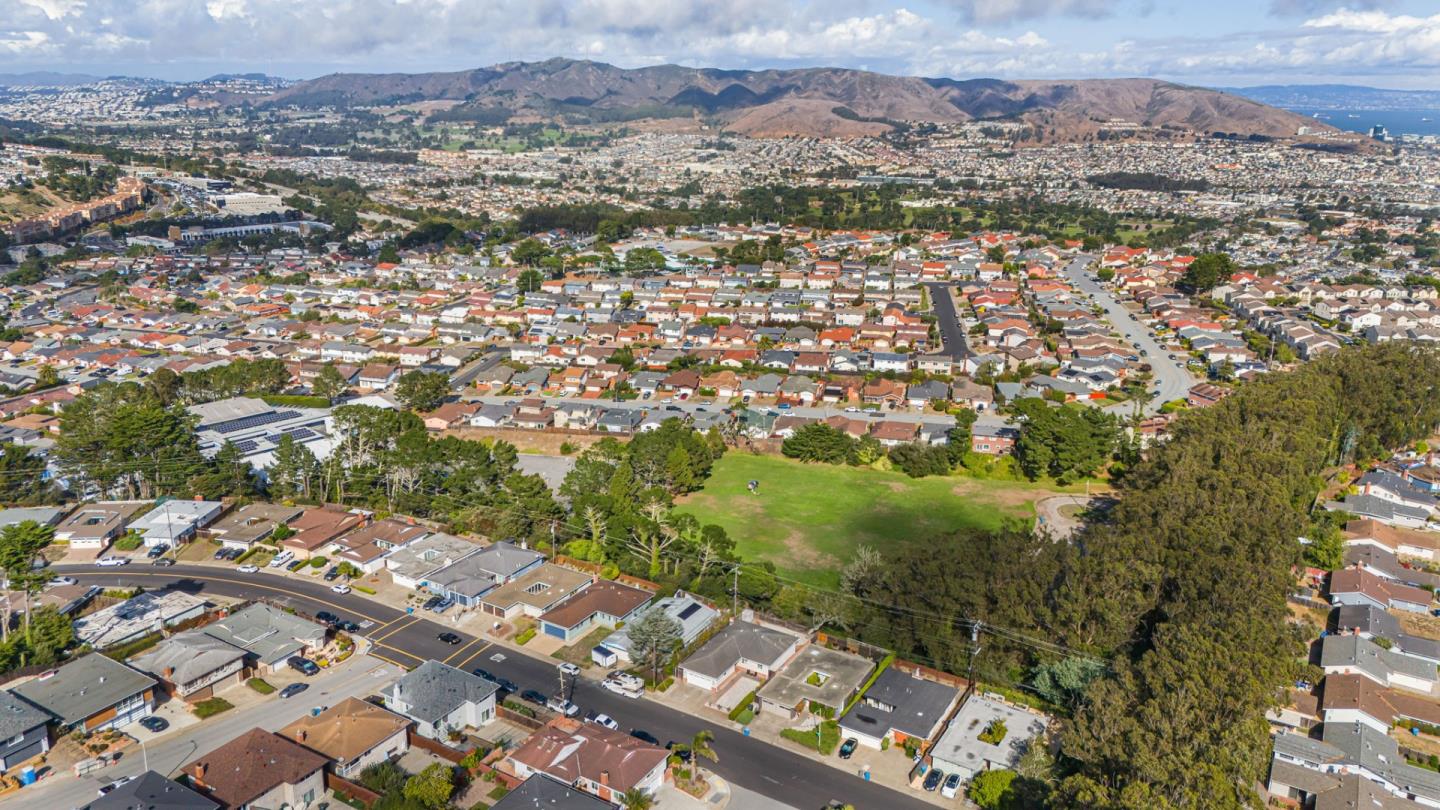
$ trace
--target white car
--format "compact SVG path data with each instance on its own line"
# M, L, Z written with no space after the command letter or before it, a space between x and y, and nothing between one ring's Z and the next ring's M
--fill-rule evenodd
M237 570L243 573L253 573L258 572L259 568L256 565L247 563L243 565L239 566Z
M103 797L115 789L132 781L137 777L134 776L126 776L102 785L97 791L99 796Z
M290 562L294 556L293 552L285 551L270 561L269 567L276 568L283 566Z
M107 556L97 560L96 564L103 567L123 566L129 564L129 559L124 557Z
M606 679L601 682L600 686L608 691L633 699L638 699L641 695L641 691L629 687L617 681L610 679Z
M65 576L59 576L51 579L49 583L50 586L65 586L78 584L76 578Z
M343 584L336 584L331 587L332 591L338 594L347 594L351 592L350 586Z
M608 715L603 713L596 715L591 722L611 730L618 730L619 724L612 718Z
M559 672L571 677L579 677L581 670L576 664L565 662L558 665Z
M574 717L580 713L580 708L575 704L568 700L557 697L553 697L546 701L546 707L550 710L568 717Z

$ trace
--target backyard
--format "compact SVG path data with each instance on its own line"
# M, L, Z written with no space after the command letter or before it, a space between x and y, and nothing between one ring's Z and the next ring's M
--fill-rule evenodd
M997 528L1007 519L1033 520L1035 500L1062 491L1083 491L1083 486L1065 490L1041 483L977 479L961 476L912 479L901 473L853 467L801 463L780 457L731 452L717 463L704 489L681 500L678 508L706 523L720 524L737 543L737 552L746 560L773 562L781 573L810 584L829 587L838 584L840 570L861 543L883 551L897 543L920 541L963 527ZM751 479L759 482L758 492L752 495L746 488Z

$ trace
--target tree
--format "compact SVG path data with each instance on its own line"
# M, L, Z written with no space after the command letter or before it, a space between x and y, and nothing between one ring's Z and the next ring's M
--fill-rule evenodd
M47 478L47 461L44 456L31 452L30 448L16 444L6 443L0 453L0 502L13 505L34 505L50 502L55 488Z
M712 762L718 762L718 755L713 747L714 733L707 729L703 729L694 736L689 747L692 757L692 761L698 764L699 759L707 759Z
M401 261L396 245L393 241L387 241L381 248L376 259L378 263L397 264Z
M25 622L27 643L30 638L31 612L29 608L29 597L43 588L50 578L46 572L33 568L33 562L40 551L52 541L54 536L53 529L32 520L15 523L0 530L0 570L3 570L7 586L11 590L23 592L25 599ZM9 606L7 601L4 625L0 629L0 635L8 635L9 619Z
M209 463L209 468L196 476L190 482L190 490L204 499L217 500L227 497L245 497L253 494L257 489L252 467L235 444L227 440Z
M539 271L534 269L526 269L519 274L517 278L517 289L522 293L532 293L539 290L544 280L543 274Z
M637 787L633 787L623 793L620 798L621 806L626 810L650 810L654 805L654 798L651 793Z
M426 372L417 369L409 372L399 378L396 384L395 395L408 409L419 412L428 412L437 409L451 393L448 376L441 372Z
M311 384L311 391L316 396L323 397L332 402L347 392L349 388L349 384L343 377L333 364L326 364L317 375Z
M1013 794L1012 785L1017 775L1014 771L1006 769L993 769L983 771L973 777L966 793L982 810L998 810L1008 804Z
M1207 292L1229 277L1234 271L1234 262L1227 253L1206 253L1197 256L1184 273L1181 279L1181 285L1195 292Z
M1062 706L1073 706L1079 701L1090 684L1105 673L1106 666L1102 663L1089 658L1070 657L1037 668L1032 676L1032 686L1036 693L1049 702Z
M453 780L454 774L451 766L437 762L427 766L420 773L410 777L405 783L403 793L405 798L416 802L427 808L441 808L447 805L454 788Z
M267 471L269 492L272 498L286 500L297 498L310 499L312 495L312 488L320 475L320 465L313 453L305 444L295 441L292 434L282 434L274 454L274 461Z
M888 456L891 462L908 476L915 478L937 475L946 475L950 473L952 465L951 454L947 448L919 442L912 442L895 446L890 449Z
M52 387L59 384L61 379L58 370L52 365L46 364L41 366L37 373L36 381L33 387L37 390Z
M681 639L682 629L678 622L663 611L652 609L629 627L628 636L637 661L651 670L652 681L659 681L659 672L667 657L673 653Z
M1119 424L1114 416L1102 410L1075 404L1052 407L1042 400L1034 398L1016 400L1014 406L1023 422L1021 434L1015 445L1015 454L1023 472L1032 480L1048 474L1063 484L1076 478L1092 475L1102 467L1114 451L1120 436Z
M856 441L840 430L822 422L814 422L802 426L782 442L782 455L807 462L819 462L833 464L849 464L855 456L856 448Z

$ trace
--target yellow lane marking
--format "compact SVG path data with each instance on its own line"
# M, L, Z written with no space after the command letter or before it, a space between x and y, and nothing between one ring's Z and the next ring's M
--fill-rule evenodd
M460 665L456 668L463 669L468 667L474 660L493 646L491 643L486 643L484 646L478 649Z
M445 659L445 663L449 663L467 651L470 647L478 642L483 642L483 639L477 637L466 643Z
M410 616L408 622L398 622L387 624L388 629L393 624L393 628L382 634L372 635L368 636L372 643L378 642L412 626L420 621L420 617Z

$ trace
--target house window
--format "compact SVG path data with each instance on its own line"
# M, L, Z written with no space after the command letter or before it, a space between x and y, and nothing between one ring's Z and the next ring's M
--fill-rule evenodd
M309 804L313 802L315 798L315 792L313 789L308 791L304 794L303 799L304 803Z

